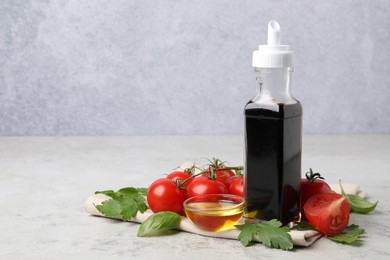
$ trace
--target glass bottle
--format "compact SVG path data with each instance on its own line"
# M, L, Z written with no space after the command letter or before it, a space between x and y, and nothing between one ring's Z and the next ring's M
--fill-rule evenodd
M302 121L302 107L299 101L292 96L291 91L292 53L286 45L280 45L280 25L275 21L270 21L268 29L268 45L260 45L259 50L254 52L253 59L258 84L256 96L245 106L245 194L246 200L245 217L247 221L278 219L284 224L291 222L299 215L299 195L301 172Z

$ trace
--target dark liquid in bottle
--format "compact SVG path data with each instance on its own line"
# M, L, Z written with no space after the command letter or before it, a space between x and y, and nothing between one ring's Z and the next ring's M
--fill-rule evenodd
M280 220L284 225L295 219L299 213L299 195L301 172L301 153L302 119L302 108L299 102L292 104L284 104L260 105L249 101L245 109L246 139L246 150L245 173L246 191L245 189L246 201L245 217L249 220L254 219L268 220L276 218Z

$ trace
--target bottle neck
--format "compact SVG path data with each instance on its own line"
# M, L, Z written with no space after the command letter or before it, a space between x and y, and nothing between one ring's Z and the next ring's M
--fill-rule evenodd
M259 68L255 68L256 78L258 82L257 93L252 102L259 103L282 103L287 104L296 102L296 100L291 94L291 78L292 68Z

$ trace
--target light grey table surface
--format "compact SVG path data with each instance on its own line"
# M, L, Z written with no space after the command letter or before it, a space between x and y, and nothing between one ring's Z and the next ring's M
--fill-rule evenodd
M318 259L385 259L390 257L390 136L304 136L302 169L303 173L310 167L327 177L328 182L337 182L340 178L345 182L358 183L369 195L371 200L381 200L376 211L368 215L351 214L351 222L359 225L367 231L358 246L348 246L335 243L323 238L308 248L297 248L292 252L270 249L258 244L245 248L237 241L205 237L183 232L170 236L147 238L139 238L136 235L139 224L122 222L88 215L84 210L84 200L96 190L117 189L128 186L144 187L185 161L208 157L218 157L229 162L233 165L241 165L243 160L243 140L242 136L176 137L165 136L155 137L0 137L0 186L2 197L0 205L0 259L113 259L117 258L138 259L257 259L261 258Z

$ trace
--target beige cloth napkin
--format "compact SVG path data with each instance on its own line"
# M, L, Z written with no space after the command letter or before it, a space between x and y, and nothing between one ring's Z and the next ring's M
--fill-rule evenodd
M232 239L238 239L239 230L233 229L227 231L219 232L209 232L198 229L189 219L183 217L181 221L179 229L183 231L205 236L221 238ZM319 232L315 231L305 231L291 230L290 233L294 245L299 246L308 246L314 243L318 239L322 236ZM95 205L99 205L104 201L111 198L103 194L98 194L96 195L92 195L88 197L85 203L85 208L86 212L92 215L105 217L96 209ZM354 184L348 184L346 183L342 185L347 194L358 194L361 196L366 194L361 192L359 186ZM149 209L143 214L138 213L135 218L128 221L132 222L141 223L147 219L152 213ZM340 192L339 184L332 184L331 187L335 192ZM113 217L116 219L122 219L119 215L118 217Z
M236 229L229 230L220 232L209 232L198 229L188 218L183 217L180 223L179 229L183 231L205 236L221 238L232 239L237 239L240 231ZM315 242L322 235L315 231L301 231L291 230L290 234L293 240L294 245L304 246L308 246ZM92 195L88 197L85 203L85 208L86 212L92 215L105 217L96 209L95 205L99 205L104 201L111 198L103 194L98 194L96 195ZM147 219L153 213L149 210L142 214L138 213L135 218L128 221L132 222L141 223ZM119 215L118 217L113 217L116 219L122 219Z

